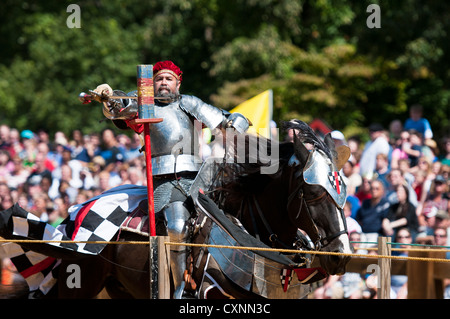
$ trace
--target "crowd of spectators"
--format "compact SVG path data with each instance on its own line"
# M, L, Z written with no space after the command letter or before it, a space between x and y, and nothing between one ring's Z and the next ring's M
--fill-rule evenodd
M332 136L338 144L346 144L350 147L352 155L342 170L347 187L348 196L345 210L350 238L356 238L364 244L358 245L359 252L372 253L366 249L376 247L377 236L389 236L399 247L408 248L408 244L430 244L449 250L450 212L449 184L450 168L450 136L434 139L433 132L428 121L423 116L423 111L421 105L415 105L410 108L410 116L404 123L395 119L387 129L376 122L369 127L370 140L363 145L357 137L345 137L340 131L333 131ZM373 287L373 277L362 278L360 274L347 273L343 276L332 277L323 286L316 290L315 298L334 298L338 295L342 298L373 298L377 291ZM407 294L407 278L403 276L392 276L391 285L391 298L405 298ZM444 282L446 298L450 298L450 279ZM445 254L450 260L450 252Z
M432 128L423 116L421 106L412 106L409 119L403 123L395 119L387 129L376 123L369 126L370 141L363 143L355 136L346 137L339 131L332 131L336 144L348 144L352 154L341 171L347 186L348 197L345 210L351 238L359 238L363 241L374 242L379 235L397 238L404 229L411 235L411 242L428 241L433 244L439 243L443 246L450 246L447 236L450 225L449 216L450 205L449 194L450 148L450 136L434 140ZM70 137L59 131L52 136L44 129L33 132L29 130L20 131L3 123L0 127L0 211L8 208L16 202L43 221L55 226L67 217L67 210L72 205L80 203L112 187L124 184L146 185L144 155L140 151L142 146L139 135L117 134L115 129L105 129L100 133L84 134L79 130L73 131ZM345 280L356 281L355 277L347 276Z
M144 156L140 151L141 145L140 138L136 133L131 137L124 134L117 135L113 129L105 129L100 134L96 133L83 135L80 130L74 130L69 138L62 132L56 132L52 138L45 129L35 132L24 130L20 132L16 129L4 124L0 126L0 210L6 209L17 202L26 210L38 216L41 220L55 226L67 217L67 210L72 205L81 203L113 187L123 184L146 185Z

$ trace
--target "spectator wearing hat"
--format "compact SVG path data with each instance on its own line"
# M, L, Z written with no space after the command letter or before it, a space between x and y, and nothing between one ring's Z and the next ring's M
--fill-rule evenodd
M61 166L62 164L63 158L62 160L64 150L69 150L71 151L64 133L60 131L57 131L54 136L55 136L54 141L51 145L49 155L48 155L51 160L56 163L56 166Z
M330 133L332 138L334 142L336 147L341 145L345 145L346 144L346 140L343 133L342 132L338 130L335 130Z
M376 161L376 155L381 154L390 155L390 146L386 135L382 126L377 123L375 123L369 126L370 141L366 143L360 159L360 174L363 176L368 176L375 171Z
M31 139L36 137L34 133L30 130L23 130L20 135L22 137L20 138L27 139Z
M37 140L34 134L34 133L29 130L25 130L21 132L20 136L22 141L23 147L24 148L20 151L19 155L23 161L25 167L32 169L32 168L34 164L37 152Z

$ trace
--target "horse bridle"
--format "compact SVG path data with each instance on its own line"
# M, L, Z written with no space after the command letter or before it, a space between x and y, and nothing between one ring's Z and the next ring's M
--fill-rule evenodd
M277 234L273 231L265 217L255 197L256 196L252 196L253 202L259 217L263 223L264 226L269 234L269 240L274 248L276 243L277 243L281 246L287 249L292 249L292 246L290 246L279 239ZM259 240L259 235L257 230L256 221L252 207L251 202L249 202L248 205L250 215L255 233L255 237Z
M289 212L289 207L297 195L300 202L298 210L295 217L294 216L293 221L297 220L301 213L303 206L304 206L315 231L317 239L313 242L315 250L319 250L327 246L335 239L341 235L347 233L347 228L346 221L343 210L336 205L336 209L338 209L344 225L344 230L339 231L325 237L322 237L316 224L312 217L308 206L319 201L325 200L329 197L331 197L325 189L321 195L320 195L315 198L309 199L305 199L303 192L303 183L299 183L290 194L288 198L287 208ZM253 203L260 219L269 234L269 239L273 246L277 243L281 246L288 249L292 248L292 247L280 240L275 232L273 232L262 211L255 197L253 196ZM248 203L250 216L252 221L255 232L255 236L259 239L259 236L256 225L256 219L252 207L251 202ZM292 174L289 183L289 188L291 188L293 178L299 178L302 173ZM311 247L303 247L307 249Z
M344 229L332 234L325 237L322 237L309 209L309 205L313 203L327 199L331 197L328 192L324 189L323 193L315 198L309 199L305 199L303 191L303 182L298 183L298 184L290 194L288 198L288 202L287 207L289 212L289 207L294 199L295 200L296 196L300 201L299 207L293 221L298 219L304 206L306 210L311 223L312 223L315 234L317 238L314 242L315 249L319 250L329 245L332 241L340 236L340 235L347 234L348 230L347 229L346 219L342 208L339 207L335 204L340 213L340 217L342 218ZM289 183L289 188L291 188L292 182L293 179L297 179L303 175L302 171L298 172L295 172L291 175Z

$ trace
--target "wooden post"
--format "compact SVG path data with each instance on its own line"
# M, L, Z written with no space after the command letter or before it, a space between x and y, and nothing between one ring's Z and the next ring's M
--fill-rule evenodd
M161 122L162 118L155 118L154 105L153 69L153 65L138 65L137 70L138 104L138 119L133 120L135 124L143 124L144 128L145 156L146 164L147 186L148 207L150 239L149 240L149 250L150 284L150 299L157 299L159 295L158 290L158 248L156 234L156 230L154 206L152 169L151 155L150 124Z
M442 280L447 276L441 276L438 271L443 265L434 262L426 261L409 261L407 265L408 287L408 299L428 299L443 298L443 289ZM419 251L415 252L416 247L413 247L408 255L412 257L437 258L445 258L445 252L429 252Z
M150 299L170 299L170 267L169 260L170 256L169 247L166 247L165 242L169 242L169 236L150 236L150 253L152 254L150 257L151 266L150 267L150 293L151 291Z
M164 244L170 241L170 236L157 236L158 240L158 299L171 299L170 286L170 247Z
M378 289L377 291L378 299L390 299L391 279L391 259L387 258L378 258L378 264L379 268ZM386 255L391 256L391 247L388 243L389 237L378 237L378 255Z

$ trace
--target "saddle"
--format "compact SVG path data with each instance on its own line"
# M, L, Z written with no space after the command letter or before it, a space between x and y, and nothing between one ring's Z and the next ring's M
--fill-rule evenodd
M138 205L126 218L120 226L120 230L126 231L138 234L142 236L148 237L150 234L149 230L148 201L147 199L141 201ZM162 214L157 213L155 216L156 233L159 235L167 235L167 232Z

